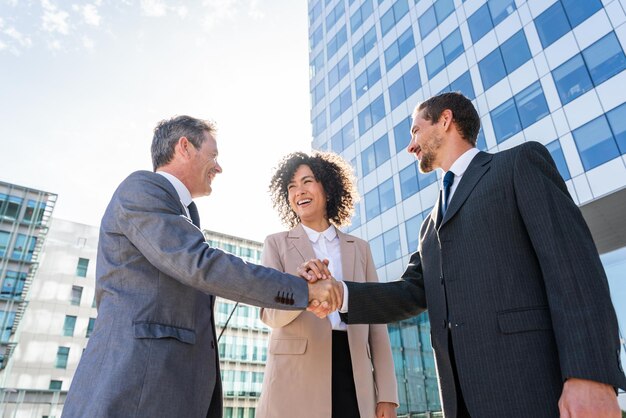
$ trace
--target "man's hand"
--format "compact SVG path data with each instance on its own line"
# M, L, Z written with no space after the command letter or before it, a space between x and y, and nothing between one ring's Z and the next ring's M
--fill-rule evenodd
M340 308L343 302L343 285L335 280L335 279L331 277L328 279L308 283L309 293L309 307L306 309L312 312L317 316L321 318L325 317L330 313Z
M598 417L609 418L621 418L621 413L614 388L607 384L589 380L574 378L570 378L565 382L562 394L558 404L560 412L560 418L594 418Z
M297 269L298 275L311 283L313 283L320 279L325 280L331 278L332 276L328 268L329 263L328 259L321 260L317 259L311 259L301 264Z
M397 418L396 411L396 404L388 402L378 402L376 408L376 418Z

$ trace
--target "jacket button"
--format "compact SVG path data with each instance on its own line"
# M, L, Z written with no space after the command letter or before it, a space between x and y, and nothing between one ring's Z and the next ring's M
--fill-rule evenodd
M444 282L444 277L442 274L440 277L440 282L443 286Z

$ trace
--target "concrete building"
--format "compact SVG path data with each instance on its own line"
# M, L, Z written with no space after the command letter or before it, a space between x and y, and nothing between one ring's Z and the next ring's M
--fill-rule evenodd
M20 344L20 332L24 327L23 323L28 304L26 297L30 287L36 283L35 278L42 259L42 249L45 244L50 224L51 217L57 198L55 194L0 181L0 276L2 283L0 298L0 321L2 333L0 339L0 415L10 412L18 402L30 401L54 403L52 393L30 393L27 400L24 392L17 392L11 380L11 365L23 348Z
M97 316L95 301L95 269L99 227L54 218L51 222L45 218L50 227L45 244L39 255L39 268L35 279L27 282L30 288L21 324L11 339L12 355L2 373L2 391L0 395L0 416L31 417L60 416L66 395ZM219 342L224 394L224 417L252 418L261 389L269 329L259 321L258 308L241 304L236 308ZM247 261L259 263L262 243L211 231L203 231L210 244L239 256ZM221 333L235 306L233 302L218 298L215 309L217 333Z
M539 141L548 147L576 203L580 206L591 229L608 274L622 336L626 333L626 132L626 54L626 0L309 0L309 33L312 149L340 152L355 168L362 200L349 232L370 241L380 280L392 280L401 275L410 253L416 250L419 227L437 199L439 173L419 174L414 157L404 151L409 143L410 116L417 103L442 91L460 91L473 100L483 121L477 144L481 150L496 152L530 140ZM440 409L427 320L427 315L389 326L401 400L400 414L415 416L438 416Z

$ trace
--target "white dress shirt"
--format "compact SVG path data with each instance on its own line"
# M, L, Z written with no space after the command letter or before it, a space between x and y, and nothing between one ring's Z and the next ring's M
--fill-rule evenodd
M476 148L471 148L461 155L451 166L449 171L452 171L455 175L452 184L450 188L450 193L448 199L448 206L451 201L452 197L455 192L462 177L473 159L480 151ZM441 181L441 188L443 191L443 175ZM445 171L443 174L445 175Z
M335 227L332 225L323 232L318 232L304 225L302 225L312 245L316 258L321 259L328 259L330 263L328 267L336 280L343 280L342 262L339 238ZM331 324L332 329L346 331L348 326L342 321L338 312L334 311L327 316Z
M167 179L173 186L176 190L180 201L185 209L188 218L191 219L188 209L188 205L192 202L192 197L189 191L186 187L178 178L171 174L163 171L156 171L156 173L161 175Z

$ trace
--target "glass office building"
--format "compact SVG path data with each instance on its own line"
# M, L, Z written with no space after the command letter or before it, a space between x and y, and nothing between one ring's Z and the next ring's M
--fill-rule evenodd
M400 276L411 252L416 251L419 227L437 199L439 173L419 174L414 157L405 152L409 142L410 114L417 103L442 91L461 91L473 101L482 120L477 147L493 153L530 140L539 141L549 149L576 203L580 206L591 229L608 275L622 335L626 334L626 174L626 24L626 0L308 0L312 149L338 152L354 165L362 200L348 232L370 241L380 280L392 280ZM429 338L429 324L425 316L389 326L401 400L400 414L415 416L437 416L440 410L435 369Z

